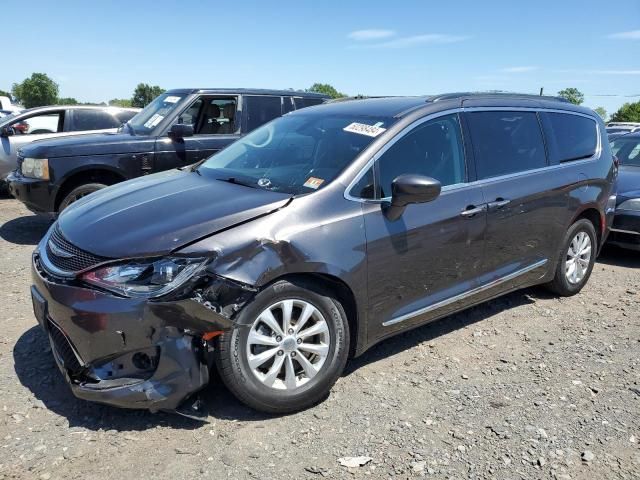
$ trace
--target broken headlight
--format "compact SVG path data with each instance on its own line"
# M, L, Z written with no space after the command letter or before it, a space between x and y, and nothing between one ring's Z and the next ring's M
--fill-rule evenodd
M208 258L166 257L161 259L132 261L117 265L108 265L86 273L81 277L85 282L127 297L145 297L150 298L159 297L168 293L182 285L206 265Z

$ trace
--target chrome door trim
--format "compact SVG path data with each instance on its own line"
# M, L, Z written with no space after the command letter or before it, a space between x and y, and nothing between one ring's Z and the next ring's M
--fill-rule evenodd
M548 259L543 259L515 272L493 280L485 284L462 293L448 298L439 302L403 315L393 318L382 323L383 326L390 326L443 307L485 291L516 278L538 268L543 266L548 263Z
M640 232L633 231L615 228L610 228L610 231L613 232L626 234L635 235L640 235Z

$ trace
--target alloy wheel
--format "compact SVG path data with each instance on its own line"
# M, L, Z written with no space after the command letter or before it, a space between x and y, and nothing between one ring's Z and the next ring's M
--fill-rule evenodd
M585 231L579 231L570 243L566 256L565 269L565 275L568 282L573 285L579 284L584 278L589 268L592 252L592 244L590 236Z
M309 302L298 299L288 299L276 303L263 310L253 323L248 336L246 352L249 367L253 373L266 387L283 390L295 390L315 377L326 361L331 343L329 328L325 319L319 310Z

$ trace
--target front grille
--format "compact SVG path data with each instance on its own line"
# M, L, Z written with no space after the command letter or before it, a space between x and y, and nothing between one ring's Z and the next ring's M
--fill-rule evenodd
M69 370L73 374L77 374L82 370L82 366L79 361L69 341L58 325L48 319L48 329L55 349L65 368Z
M98 264L109 260L108 258L97 256L80 249L66 240L62 234L57 224L56 224L52 233L46 246L46 252L47 258L52 265L65 272L73 273L82 271L90 268Z

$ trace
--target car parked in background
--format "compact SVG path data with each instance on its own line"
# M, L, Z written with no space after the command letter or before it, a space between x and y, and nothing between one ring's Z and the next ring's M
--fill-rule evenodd
M14 104L9 97L5 96L0 96L0 110L4 111L13 112L19 112L25 109L22 106Z
M640 251L640 131L615 138L611 144L613 154L617 157L620 164L618 183L617 201L614 221L609 238L609 243L626 248Z
M290 91L247 89L175 89L162 94L122 127L119 132L53 140L32 145L22 150L17 169L11 176L11 190L14 196L23 202L34 212L55 215L78 199L106 186L143 175L186 166L200 161L219 151L245 134L273 119L298 109L323 103L328 97L322 94Z
M608 135L615 134L619 134L632 133L640 130L640 123L636 122L608 122L606 129Z
M135 115L140 109L127 109L114 107L94 106L48 106L29 109L0 119L0 183L17 167L17 151L22 147L34 141L53 138L107 130L116 131L118 127Z
M181 405L209 382L209 367L215 363L223 382L241 401L259 410L280 414L306 408L322 400L342 373L349 355L359 355L383 339L512 291L541 283L560 296L575 295L585 286L611 223L616 169L600 117L595 112L563 101L536 96L454 94L431 97L396 97L336 102L294 112L263 125L198 166L168 171L118 184L79 200L59 216L34 252L32 297L36 317L50 338L54 357L76 397L117 406L197 414L200 410ZM153 114L135 122L134 129L152 121Z

